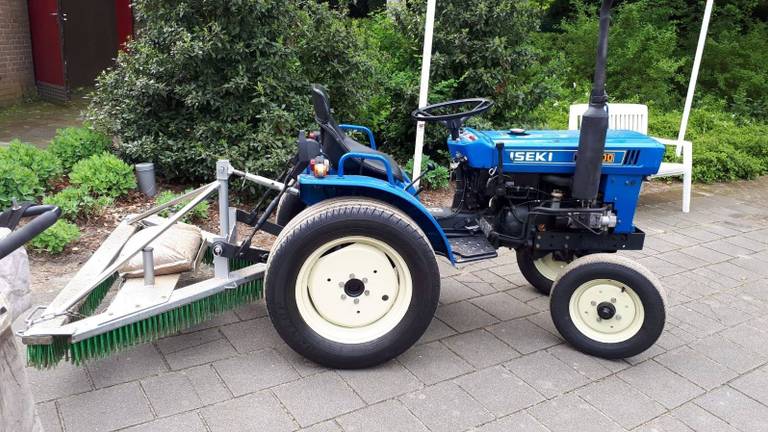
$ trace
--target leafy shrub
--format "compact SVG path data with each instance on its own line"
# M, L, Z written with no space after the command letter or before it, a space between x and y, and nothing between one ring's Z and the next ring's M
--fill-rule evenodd
M104 208L112 204L113 200L111 197L107 196L94 197L86 187L74 187L70 186L51 196L44 197L43 203L58 206L62 211L62 216L71 221L75 221L79 216L83 216L87 217L101 213Z
M132 167L113 155L106 153L98 155L94 155L75 164L69 176L71 183L76 186L80 186L84 188L97 196L105 196L113 198L119 197L131 190L136 188L136 182Z
M208 219L209 215L209 201L203 201L196 206L182 218L182 222L190 222ZM159 193L155 199L155 205L162 205L178 197L183 194L176 194L171 191L166 190ZM160 216L167 217L176 212L189 203L191 200L184 200L179 203L159 213ZM187 193L191 191L190 188L183 193Z
M34 249L40 251L45 251L52 254L56 254L60 253L70 244L76 241L80 238L80 231L76 225L63 220L59 220L53 225L31 240L29 244Z
M364 60L357 54L362 50L343 16L314 1L266 0L231 1L227 0L157 2L150 0L137 0L133 9L142 36L131 42L127 51L119 54L116 67L101 75L88 115L96 126L120 138L119 153L130 162L151 160L168 179L210 179L217 158L228 158L244 169L267 175L278 171L295 151L295 137L300 127L312 124L309 83L320 80L334 93L334 109L345 119L364 98L359 94L366 91Z
M19 202L28 201L35 201L42 191L39 180L35 173L30 169L19 165L11 161L0 158L0 210L9 208L12 204L14 198Z
M70 170L76 163L93 155L100 154L109 150L111 141L107 136L88 127L72 127L58 130L49 147L48 150L59 158L63 166L66 170Z
M420 181L420 186L433 190L444 189L448 187L450 182L450 170L444 165L435 163L430 157L425 154L422 159L422 173L426 172L427 166L431 162L436 164L436 169L423 175ZM411 158L406 167L406 172L413 174L414 161Z
M49 186L51 182L57 179L62 175L63 171L60 160L54 155L48 151L40 149L17 139L13 139L10 143L7 149L0 148L0 158L29 169L36 174L43 187Z

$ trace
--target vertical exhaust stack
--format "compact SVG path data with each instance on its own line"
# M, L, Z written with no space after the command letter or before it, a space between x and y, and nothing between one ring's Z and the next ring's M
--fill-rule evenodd
M575 173L573 178L572 191L573 198L585 201L592 201L596 199L599 187L604 152L609 121L607 106L607 95L605 90L608 43L608 34L610 22L610 10L614 0L603 0L600 12L600 27L594 81L588 109L582 119Z

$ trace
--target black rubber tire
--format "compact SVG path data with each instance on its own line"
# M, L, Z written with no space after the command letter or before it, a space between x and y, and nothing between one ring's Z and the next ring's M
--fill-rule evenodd
M277 224L284 227L297 215L307 207L302 200L297 196L286 192L281 198L278 204L275 215Z
M554 283L550 297L550 311L553 323L565 340L580 351L591 355L608 359L620 359L637 355L651 347L661 335L664 328L666 317L666 308L665 293L659 280L646 268L622 256L601 253L587 256L577 259L568 265ZM645 318L639 331L633 336L625 341L617 343L608 343L596 341L580 332L571 319L569 305L571 297L582 284L594 279L611 279L620 282L633 289L643 304Z
M528 248L521 248L516 250L516 257L518 266L523 276L536 290L545 295L549 295L554 281L543 275L535 266L532 251Z
M278 237L268 260L265 281L265 295L269 315L278 333L292 349L309 359L327 367L349 369L370 367L388 361L410 348L423 334L431 322L440 297L440 275L433 249L422 231L408 216L383 202L361 198L342 198L320 203L304 210L289 223ZM413 283L413 294L409 308L398 325L388 333L372 341L359 344L346 344L326 339L308 326L300 314L296 302L295 288L299 270L310 254L330 240L351 235L362 235L385 242L401 255L410 270Z

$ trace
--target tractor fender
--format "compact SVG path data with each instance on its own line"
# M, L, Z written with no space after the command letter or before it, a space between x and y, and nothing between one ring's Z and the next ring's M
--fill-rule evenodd
M391 184L386 181L366 176L352 175L347 175L340 177L332 175L324 178L318 178L308 175L300 175L299 180L300 199L309 207L328 199L340 197L355 196L367 197L388 203L406 214L416 223L426 236L436 254L448 258L452 264L455 264L451 246L445 233L437 221L422 203L416 197L399 186Z

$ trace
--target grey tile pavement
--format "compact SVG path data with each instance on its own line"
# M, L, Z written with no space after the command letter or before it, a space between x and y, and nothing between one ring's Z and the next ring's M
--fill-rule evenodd
M444 278L440 309L428 331L412 349L384 366L358 371L333 371L307 361L284 344L273 330L262 301L242 308L198 328L80 367L63 365L51 370L28 372L42 421L47 431L207 431L434 431L482 432L513 431L676 431L739 432L768 431L768 286L768 209L760 204L768 194L768 179L725 185L697 185L691 215L679 214L679 192L642 195L637 224L648 233L645 250L625 254L658 274L669 293L668 325L657 346L631 359L610 361L587 356L572 349L558 336L549 316L548 301L525 282L516 266L513 253L502 250L498 259L454 269L441 260L440 268Z

